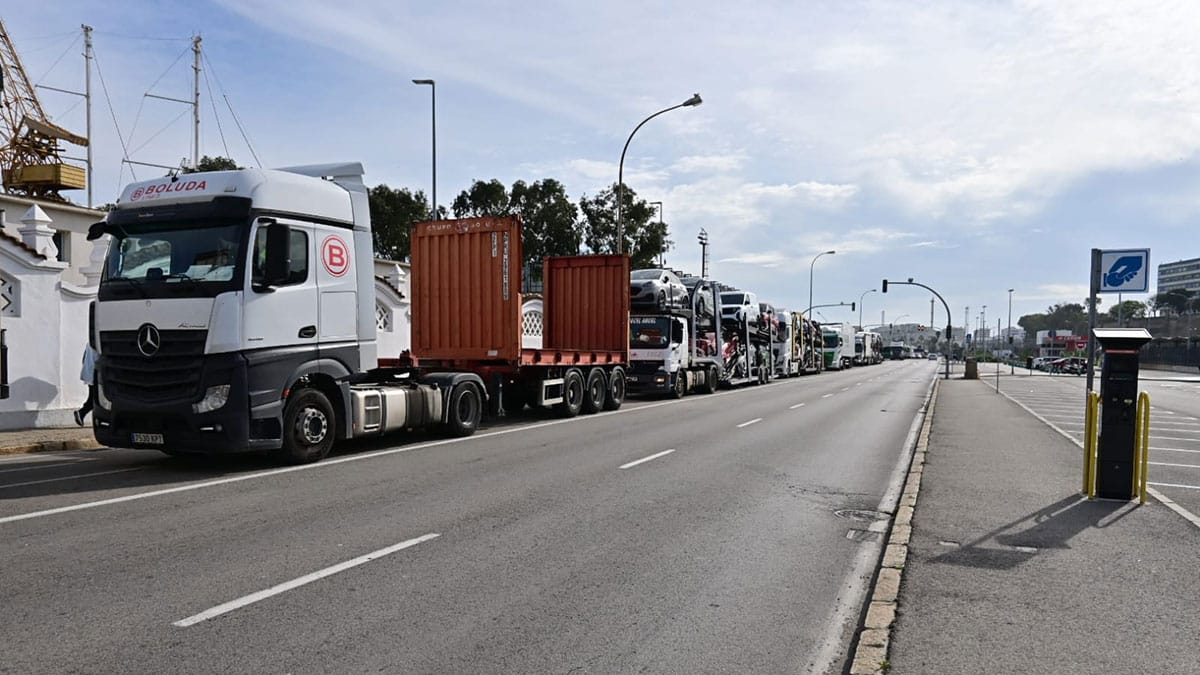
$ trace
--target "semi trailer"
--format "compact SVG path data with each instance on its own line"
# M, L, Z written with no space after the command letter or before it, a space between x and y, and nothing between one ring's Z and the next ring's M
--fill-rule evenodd
M825 368L829 370L838 370L850 368L853 364L854 348L854 337L855 333L853 327L843 323L830 323L821 325L823 336L823 345Z

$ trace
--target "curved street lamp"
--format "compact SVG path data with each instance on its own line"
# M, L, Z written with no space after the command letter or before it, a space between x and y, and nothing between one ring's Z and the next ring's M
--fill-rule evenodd
M623 232L622 209L624 192L623 179L623 164L628 147L633 137L642 126L653 118L673 110L684 107L692 107L700 105L702 101L701 96L697 93L682 103L666 108L655 113L646 118L635 127L629 136L623 148L619 164L617 204L617 241L616 254L623 254Z
M815 266L815 262L823 255L831 255L837 252L834 250L830 250L818 254L814 257L810 265L810 273L809 296L808 309L804 316L808 316L812 309L813 305L813 270Z
M865 295L871 292L877 292L877 289L869 289L860 294L859 309L859 324L860 330L865 330L862 324L863 302ZM811 289L811 279L810 281L810 291Z

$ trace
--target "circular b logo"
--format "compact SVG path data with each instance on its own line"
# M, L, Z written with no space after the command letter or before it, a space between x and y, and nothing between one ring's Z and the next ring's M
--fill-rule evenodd
M341 238L335 235L330 235L323 240L321 248L321 257L324 268L331 276L340 277L346 274L350 265L350 259L347 245Z

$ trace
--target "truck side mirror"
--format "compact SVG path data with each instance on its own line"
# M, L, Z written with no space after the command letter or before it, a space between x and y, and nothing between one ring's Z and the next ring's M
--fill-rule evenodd
M288 280L290 267L289 230L288 226L275 223L266 226L267 232L265 258L263 269L263 286L268 287L282 285Z

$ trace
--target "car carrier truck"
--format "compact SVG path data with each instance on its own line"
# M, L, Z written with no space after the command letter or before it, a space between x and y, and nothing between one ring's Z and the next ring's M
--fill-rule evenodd
M623 366L627 362L628 258L601 255L598 261L547 261L547 299L555 310L585 300L590 304L551 316L546 350L520 349L520 226L514 219L478 219L420 224L414 234L413 268L414 354L432 357L418 368L381 367L376 351L372 235L361 163L347 163L268 170L252 169L171 176L127 185L115 208L89 230L89 239L111 237L104 272L90 319L90 339L99 351L94 433L107 446L156 449L172 455L264 451L293 464L323 459L336 440L377 435L400 429L436 428L457 436L473 434L487 405L498 406L516 389L536 404L555 405L565 414L619 405L624 394ZM591 265L605 270L597 275L578 271ZM602 327L597 333L582 334L584 325Z
M861 331L855 334L855 352L852 364L856 366L865 365L875 365L883 362L883 343L881 334L870 331Z
M771 354L776 318L764 314L753 293L738 291L725 291L720 294L722 305L721 316L722 360L721 385L729 387L745 384L760 384L771 380L774 367Z
M633 312L630 317L630 366L626 377L629 394L669 394L678 399L690 392L713 393L721 381L724 364L719 351L718 332L718 318L710 299L705 306L704 299L716 296L713 282L705 280L691 288L690 308L660 312Z

